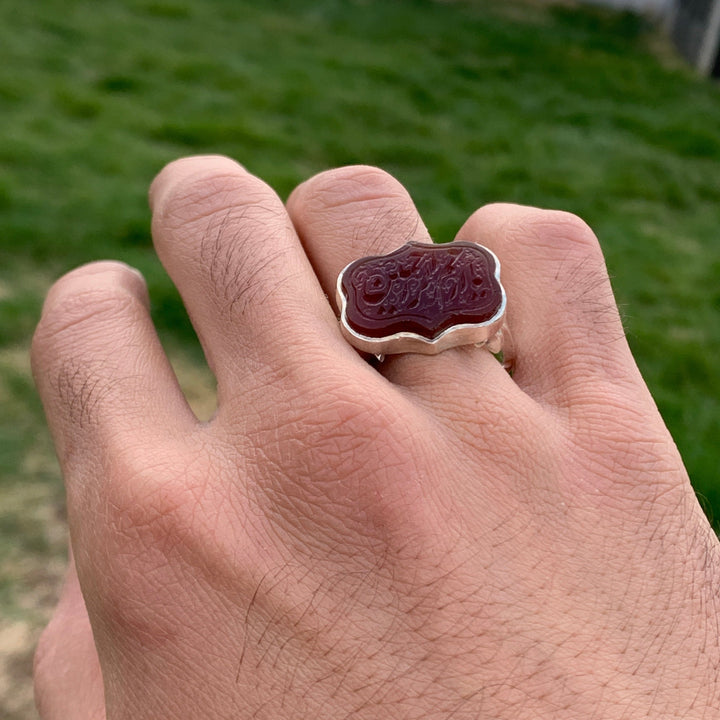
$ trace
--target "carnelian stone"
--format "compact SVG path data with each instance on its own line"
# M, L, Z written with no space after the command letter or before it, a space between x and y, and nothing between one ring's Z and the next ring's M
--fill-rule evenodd
M373 338L383 338L399 332L412 332L431 341L450 327L460 324L483 324L494 319L503 304L503 290L497 278L495 257L485 248L472 242L457 241L443 245L410 242L388 255L362 258L349 265L343 273L341 288L346 300L346 322L356 333Z

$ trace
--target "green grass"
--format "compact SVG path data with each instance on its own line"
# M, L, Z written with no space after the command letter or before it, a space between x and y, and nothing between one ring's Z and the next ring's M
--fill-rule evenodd
M634 15L534 4L413 0L275 0L263 4L237 0L52 0L17 2L0 4L0 360L0 401L0 499L28 485L59 487L57 472L48 463L28 466L28 455L50 452L40 409L16 348L26 348L46 286L53 277L79 263L102 257L120 258L139 267L148 277L157 322L167 343L199 355L177 295L151 252L146 187L163 163L183 154L217 152L233 155L285 195L302 179L329 166L358 162L381 165L407 184L436 239L449 239L471 210L489 201L504 200L568 209L584 217L596 230L603 245L635 355L686 460L693 481L712 516L720 519L720 409L720 286L720 92L717 86L694 77L666 50L656 31ZM28 553L56 552L39 529L0 509L0 554L20 535Z

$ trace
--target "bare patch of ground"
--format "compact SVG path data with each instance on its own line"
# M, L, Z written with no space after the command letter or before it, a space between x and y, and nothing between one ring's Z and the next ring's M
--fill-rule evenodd
M204 366L200 366L183 354L171 356L171 363L190 406L198 419L202 421L207 421L214 415L216 408L216 399L215 380L210 371Z
M3 651L0 655L0 713L5 720L28 720L37 717L34 705L32 686L28 679L31 675L32 670L33 648L37 640L37 631L26 621L19 620L14 622L0 621L0 647Z

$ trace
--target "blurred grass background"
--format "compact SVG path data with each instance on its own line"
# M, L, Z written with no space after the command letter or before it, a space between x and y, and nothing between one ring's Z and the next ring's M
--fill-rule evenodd
M139 267L148 279L156 322L190 396L200 406L211 402L212 383L177 295L152 253L145 191L162 164L183 154L217 152L232 155L286 196L296 183L327 167L350 163L378 164L393 173L408 187L436 240L448 240L471 211L487 201L506 200L573 211L589 221L601 239L635 356L685 459L694 484L710 517L720 519L720 407L720 87L695 77L677 59L659 30L635 15L525 0L442 2L427 0L341 0L248 2L240 0L48 0L0 3L0 577L0 716L9 720L34 718L28 682L32 644L56 596L65 555L62 486L29 371L26 349L47 287L58 274L94 258L118 258Z

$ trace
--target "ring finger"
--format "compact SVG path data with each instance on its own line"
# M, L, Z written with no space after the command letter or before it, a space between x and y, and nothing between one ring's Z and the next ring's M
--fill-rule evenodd
M430 236L405 188L393 177L375 167L356 166L321 173L299 186L288 199L288 211L323 288L334 304L335 287L338 273L350 262L362 256L387 254L409 241L431 242ZM493 378L483 385L516 390L502 368L488 352L471 347L448 350L437 356L413 354L391 355L385 359L380 371L392 382L410 388L421 397L432 401L433 406L443 405L448 396L444 384L462 388L464 380L471 387L477 387L482 376L490 374Z

